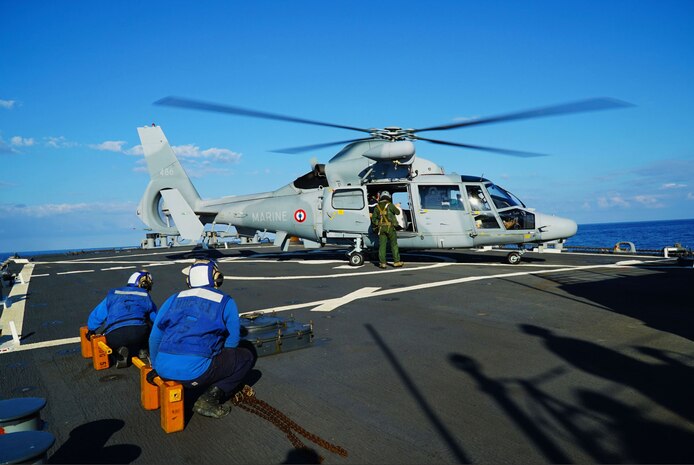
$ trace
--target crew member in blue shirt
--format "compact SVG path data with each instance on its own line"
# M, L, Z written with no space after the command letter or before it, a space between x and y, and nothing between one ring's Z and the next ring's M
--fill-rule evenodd
M137 354L143 357L147 357L148 340L152 322L155 319L157 308L149 293L153 285L152 275L146 271L137 271L131 275L125 287L111 289L107 295L93 310L89 316L87 324L88 330L87 337L91 338L92 334L106 334L107 343L115 352L115 364L117 368L124 368L130 364L130 354Z
M237 306L232 298L218 289L224 280L214 260L196 260L187 271L187 282L189 289L174 294L165 301L158 312L149 340L151 362L155 372L162 378L179 382L186 388L207 389L194 403L193 411L204 416L220 418L229 413L230 407L224 403L242 382L255 363L254 354L248 349L239 347L241 329Z

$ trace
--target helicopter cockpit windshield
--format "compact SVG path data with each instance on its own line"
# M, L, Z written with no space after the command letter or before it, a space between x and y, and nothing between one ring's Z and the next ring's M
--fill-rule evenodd
M486 183L485 186L490 195L505 229L510 230L530 230L535 228L535 215L525 209L525 204L512 194L504 189L492 183Z
M510 207L521 207L525 208L525 204L512 194L504 189L492 183L488 183L484 186L486 186L487 190L491 196L494 203L497 209L502 209Z

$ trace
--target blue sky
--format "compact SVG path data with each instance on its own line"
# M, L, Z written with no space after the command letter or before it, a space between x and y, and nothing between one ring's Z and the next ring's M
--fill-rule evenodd
M161 125L203 198L275 190L309 169L312 156L325 163L336 151L334 147L296 156L272 153L273 149L348 139L356 132L156 106L152 102L173 95L360 127L422 127L595 97L612 97L635 104L632 108L497 124L436 133L433 138L552 154L545 158L523 159L419 142L418 155L438 163L451 173L482 175L507 188L537 210L575 219L579 223L694 218L694 33L694 1L584 1L286 2L135 2L3 0L0 9L0 251L137 245L146 232L134 212L148 181L139 149L136 127L154 123Z

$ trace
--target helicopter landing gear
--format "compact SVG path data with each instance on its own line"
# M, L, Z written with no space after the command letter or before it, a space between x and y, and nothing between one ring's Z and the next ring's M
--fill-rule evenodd
M364 261L364 256L362 253L358 252L353 252L348 254L348 258L350 266L359 266L363 265Z
M506 260L509 264L514 265L519 264L521 261L521 256L524 254L525 250L521 249L522 250L518 251L511 252L507 255Z
M354 245L354 249L347 253L348 260L351 266L359 266L363 265L364 261L364 250L362 246L363 242L361 237L359 237L354 239L355 244Z

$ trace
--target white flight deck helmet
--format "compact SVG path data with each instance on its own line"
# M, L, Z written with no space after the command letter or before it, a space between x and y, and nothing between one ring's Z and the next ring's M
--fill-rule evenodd
M133 287L137 287L142 288L148 291L151 291L153 284L153 280L152 276L148 271L142 270L143 271L138 271L132 274L128 280L127 285Z
M387 199L390 200L391 198L391 196L389 192L387 191L382 191L379 196L379 200L383 199Z
M224 279L223 275L219 270L215 261L208 259L197 259L192 265L184 269L183 272L186 276L186 283L191 288L211 286L218 288L222 285Z

